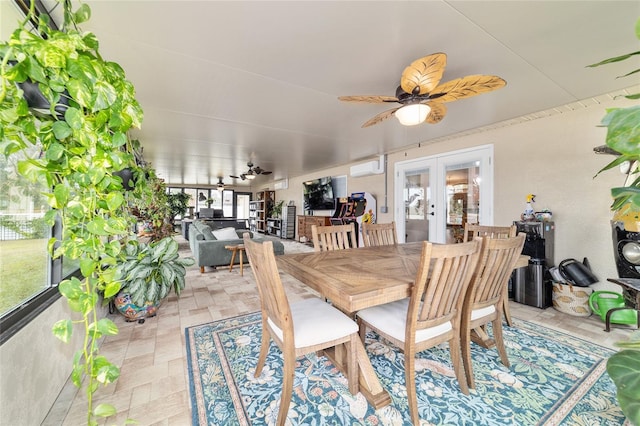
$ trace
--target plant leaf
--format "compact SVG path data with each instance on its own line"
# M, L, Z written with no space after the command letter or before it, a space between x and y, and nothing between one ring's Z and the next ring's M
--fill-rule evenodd
M640 425L640 351L625 349L611 356L607 363L607 372L614 382L617 388L617 395L622 411L633 424Z
M113 416L118 413L117 412L114 406L110 404L100 404L95 407L94 411L94 415L97 417L108 417Z
M56 337L65 343L69 343L72 333L73 329L72 322L69 318L65 320L60 320L56 322L52 328L52 331L55 337Z

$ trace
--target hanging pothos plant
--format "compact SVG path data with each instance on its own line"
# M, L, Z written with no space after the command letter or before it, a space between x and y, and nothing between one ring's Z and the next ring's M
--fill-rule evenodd
M114 276L115 266L122 255L122 239L130 234L131 224L121 180L113 173L128 167L136 167L128 130L141 125L143 113L136 99L133 87L118 64L104 60L98 52L99 45L95 34L80 31L76 26L90 18L90 9L85 3L73 12L70 1L58 0L64 8L64 24L61 30L52 30L44 17L37 19L32 0L28 15L7 41L0 42L0 148L5 156L29 152L29 147L38 146L40 155L21 161L17 167L20 174L50 190L44 194L51 209L45 216L51 226L58 217L61 222L63 233L61 239L51 239L48 244L52 256L78 260L83 278L72 278L59 283L59 291L66 298L71 309L80 314L80 320L64 319L54 324L53 333L67 343L76 325L84 334L84 342L73 358L72 381L78 387L85 386L88 404L87 424L97 424L96 418L115 414L115 408L107 404L92 405L92 396L101 384L105 385L117 380L119 369L98 353L98 341L102 336L117 334L118 329L109 318L99 319L97 309L101 293L108 297L115 295L121 286ZM38 23L38 34L26 28L30 20ZM35 90L37 101L32 97Z

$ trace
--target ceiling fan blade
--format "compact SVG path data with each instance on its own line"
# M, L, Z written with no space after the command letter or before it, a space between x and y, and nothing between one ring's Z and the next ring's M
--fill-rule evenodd
M446 115L447 109L445 105L440 103L434 102L427 102L427 104L431 109L425 121L427 123L431 124L435 124L441 121L444 117Z
M238 179L241 177L239 176L229 175L229 177L234 179Z
M471 75L453 80L444 83L433 90L430 97L440 103L453 101L492 91L506 86L506 81L500 77L487 75Z
M272 171L262 171L262 173L260 174L267 175L272 174Z
M339 100L347 102L354 102L375 103L398 102L398 98L393 96L375 95L363 95L361 96L342 96L338 97Z
M386 119L392 116L401 107L395 107L397 108L390 109L378 114L366 122L362 125L362 128L369 127L373 125L377 124Z
M438 84L442 78L446 64L446 54L442 53L435 53L416 60L406 67L402 74L400 84L403 90L409 94L418 94L422 95L430 93Z

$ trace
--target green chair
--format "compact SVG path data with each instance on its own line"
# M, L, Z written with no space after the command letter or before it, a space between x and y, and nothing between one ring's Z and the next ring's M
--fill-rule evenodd
M638 312L632 307L626 305L625 300L622 294L612 291L594 291L589 298L589 304L593 312L599 316L606 324L606 329L608 332L610 323L619 324L638 324Z

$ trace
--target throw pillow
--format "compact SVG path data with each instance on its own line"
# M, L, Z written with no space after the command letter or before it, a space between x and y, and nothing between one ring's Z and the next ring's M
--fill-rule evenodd
M236 229L232 227L227 227L229 228L224 228L213 231L213 234L217 240L228 240L239 239L239 238L236 232Z

